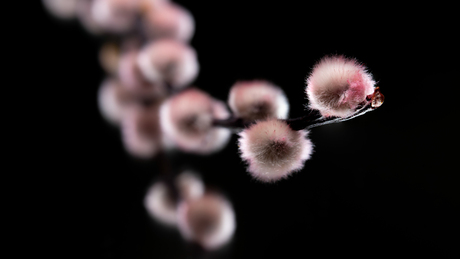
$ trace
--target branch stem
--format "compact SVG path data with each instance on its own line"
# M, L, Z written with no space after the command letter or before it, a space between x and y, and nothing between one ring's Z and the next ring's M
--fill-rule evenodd
M355 118L375 109L379 107L383 104L384 96L380 92L379 87L376 87L374 93L366 97L366 99L361 107L357 108L353 114L344 118L340 117L325 117L321 115L319 111L315 110L311 110L309 113L301 117L296 118L286 119L284 121L289 124L292 129L295 130L311 129L312 128L329 124L343 122ZM256 122L257 121L247 121L241 118L235 116L231 116L230 118L222 120L215 119L213 122L213 126L235 129L243 129Z

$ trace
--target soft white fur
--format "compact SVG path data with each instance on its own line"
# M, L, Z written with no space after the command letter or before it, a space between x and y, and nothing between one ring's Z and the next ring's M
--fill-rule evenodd
M320 111L323 116L332 116L345 117L353 114L355 108L360 102L364 101L366 96L373 93L374 89L374 82L371 75L366 71L365 67L361 65L354 59L348 59L342 56L334 56L330 57L326 57L316 64L307 81L306 92L310 102L309 107Z
M302 169L305 161L309 159L313 150L313 145L307 137L308 131L294 131L283 121L275 119L270 119L258 122L239 134L240 137L238 141L242 159L248 163L248 172L256 179L265 182L274 182L279 180L285 178L292 173ZM288 155L278 157L269 154L273 142L284 143L284 149Z

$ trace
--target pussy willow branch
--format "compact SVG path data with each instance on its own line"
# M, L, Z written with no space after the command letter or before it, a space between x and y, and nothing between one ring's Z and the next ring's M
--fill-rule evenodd
M217 119L213 120L213 126L229 128L238 129L244 128L248 126L252 123L254 122L250 121L246 121L241 118L237 117L232 115L232 116L226 119L222 119L222 120Z
M343 118L339 117L325 117L321 115L319 111L313 110L308 114L301 117L283 120L288 123L293 130L299 130L308 129L329 124L341 122L349 120L355 118L368 112L374 110L380 106L383 102L384 96L380 92L379 87L376 87L374 93L366 97L366 99L361 106L357 108L353 114L349 116ZM223 127L237 129L243 129L256 122L254 121L247 121L242 119L235 116L231 116L230 118L223 120L214 120L212 125L219 127Z
M369 102L350 116L344 118L336 117L324 117L319 114L319 112L315 112L313 115L309 115L298 118L292 119L287 119L286 121L290 126L294 130L310 129L316 127L329 124L341 122L349 120L375 109L372 107L371 102Z

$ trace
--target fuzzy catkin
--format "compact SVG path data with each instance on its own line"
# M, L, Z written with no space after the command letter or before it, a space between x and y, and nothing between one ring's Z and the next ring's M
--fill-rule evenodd
M180 203L178 207L178 228L184 238L198 243L204 248L210 250L218 249L230 241L234 233L236 228L235 213L229 201L222 196L214 193L208 193L192 201L185 201Z
M354 59L349 59L342 56L329 56L320 60L316 65L306 81L306 91L309 101L309 108L319 111L323 116L327 117L331 116L344 117L350 116L354 112L356 107L365 102L366 96L373 93L375 83L370 72L369 74L364 66Z
M176 88L182 88L188 86L197 76L199 72L199 65L196 52L192 47L181 42L170 39L159 39L147 45L139 52L137 61L140 70L146 79L153 83L163 82L167 83Z
M313 150L313 145L307 137L308 133L306 130L296 131L292 130L286 122L275 119L271 119L258 122L239 134L239 148L242 159L248 163L248 172L256 179L265 182L273 182L285 178L292 173L302 169L305 161L309 159Z
M160 223L171 226L175 226L177 222L177 201L174 201L171 195L171 191L166 183L162 181L157 181L148 189L144 199L144 206L151 217ZM184 171L176 177L174 183L179 193L179 200L184 201L189 201L200 198L204 193L204 183L198 175L190 171Z
M144 8L143 17L144 32L148 37L153 39L157 38L169 38L184 42L189 42L193 35L195 30L195 22L192 14L188 10L177 4L172 2L161 0L163 1L147 1Z
M207 94L195 88L190 88L174 96L161 105L160 112L160 119L162 131L174 144L179 149L186 152L201 154L208 154L219 151L228 143L231 135L231 130L220 127L214 127L212 123L214 119L224 119L228 118L229 114L224 104L214 99Z
M254 80L252 81L241 81L236 83L231 87L228 100L228 103L234 114L239 117L248 121L259 120L270 118L276 118L283 119L287 118L289 110L289 103L282 89L267 81L261 80Z

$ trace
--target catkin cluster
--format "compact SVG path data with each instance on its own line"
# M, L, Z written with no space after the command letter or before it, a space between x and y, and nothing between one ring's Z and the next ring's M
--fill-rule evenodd
M47 8L56 16L67 19L77 17L92 33L118 35L118 42L109 42L101 48L100 57L101 66L107 71L107 79L101 84L98 101L101 113L110 123L120 126L125 150L133 156L143 159L154 158L160 151L171 150L206 155L222 150L228 143L233 132L239 135L238 143L241 158L248 164L247 171L256 179L266 182L272 182L285 178L294 172L300 171L313 152L313 144L308 138L308 125L342 121L364 113L368 107L375 108L382 104L383 97L375 86L375 81L365 66L355 59L337 55L325 57L315 64L307 77L304 91L308 99L308 113L317 112L317 118L306 118L294 125L289 117L289 102L281 87L268 80L255 80L237 81L230 87L227 102L216 99L193 84L200 67L196 52L188 43L193 35L195 27L193 16L185 9L169 0L43 0Z
M100 49L99 61L107 76L99 88L98 101L100 112L108 122L120 128L123 144L129 154L140 159L151 159L162 153L178 151L203 155L208 155L224 149L233 133L238 135L239 156L247 165L247 170L254 179L264 182L275 182L303 169L306 161L312 157L314 145L309 138L309 128L329 123L347 120L379 107L383 102L383 97L366 67L355 59L337 55L324 57L316 63L306 78L306 86L298 87L299 93L304 92L309 102L302 118L289 118L289 101L281 87L269 80L235 80L235 84L228 86L229 92L226 102L213 97L193 84L200 70L197 53L189 43L195 31L194 17L186 9L169 0L43 0L44 5L50 13L61 19L78 19L84 28L94 35L110 38ZM220 194L205 191L203 181L194 173L183 173L166 181L158 181L147 191L145 206L150 215L159 222L178 227L184 238L197 242L207 249L216 249L229 241L235 229L235 217L230 202Z

